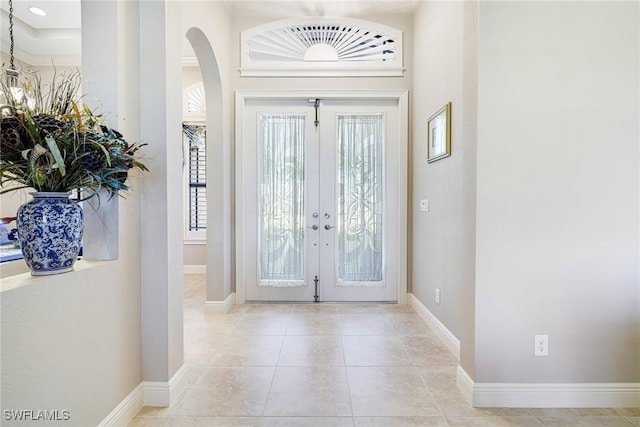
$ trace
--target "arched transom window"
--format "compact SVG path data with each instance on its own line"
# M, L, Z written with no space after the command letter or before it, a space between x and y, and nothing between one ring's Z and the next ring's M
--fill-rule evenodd
M263 25L241 32L241 76L401 76L403 72L402 41L403 35L400 30L372 22L346 18L311 17L284 20Z

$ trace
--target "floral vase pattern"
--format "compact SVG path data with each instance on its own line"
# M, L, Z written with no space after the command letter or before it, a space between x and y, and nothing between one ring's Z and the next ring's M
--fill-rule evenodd
M20 245L25 261L31 270L31 274L35 276L56 274L71 271L79 253L81 246L83 230L83 215L82 210L75 201L69 199L69 193L63 192L34 192L30 193L34 199L20 206L17 213L17 228Z

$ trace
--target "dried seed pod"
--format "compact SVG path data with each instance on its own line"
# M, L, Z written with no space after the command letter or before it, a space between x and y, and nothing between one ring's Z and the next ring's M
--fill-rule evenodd
M50 133L56 131L63 130L67 127L67 123L52 117L42 114L37 115L32 118L35 124L40 128Z
M17 161L21 159L21 152L30 146L30 136L20 121L14 117L5 117L0 120L0 151L2 155L2 160L9 161Z
M83 147L83 153L80 157L80 164L87 170L91 172L95 173L105 168L106 164L106 156L104 151L89 144L85 144Z

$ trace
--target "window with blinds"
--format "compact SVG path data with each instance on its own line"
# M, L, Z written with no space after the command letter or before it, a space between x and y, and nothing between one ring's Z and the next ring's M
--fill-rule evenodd
M187 228L188 232L198 231L202 231L206 230L206 212L207 208L206 199L206 127L204 124L188 123L183 123L183 132L186 151L188 156L187 163L188 169L186 172L187 177L188 197Z

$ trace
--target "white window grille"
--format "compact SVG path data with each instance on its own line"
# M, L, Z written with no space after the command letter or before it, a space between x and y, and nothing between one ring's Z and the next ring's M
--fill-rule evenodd
M403 34L400 30L372 22L347 18L310 17L283 20L260 26L241 32L241 67L240 71L242 76L335 76L339 77L352 76L362 77L371 76L403 76Z

